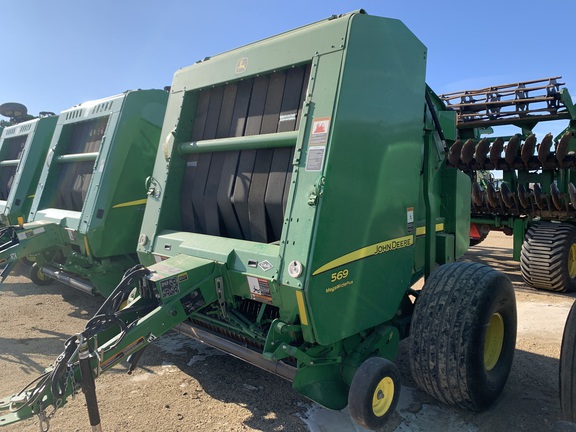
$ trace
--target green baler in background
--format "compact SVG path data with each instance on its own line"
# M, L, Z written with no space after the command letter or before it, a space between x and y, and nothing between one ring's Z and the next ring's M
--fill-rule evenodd
M35 261L30 272L31 279L38 284L46 284L55 279L86 292L107 295L122 277L125 270L135 264L137 259L134 250L147 196L146 179L151 174L168 93L162 90L139 90L78 105L60 114L32 203L26 225L6 227L3 231L4 243L0 250L0 259L10 264L20 258L28 257Z
M7 127L0 136L0 222L4 225L17 224L20 217L24 222L28 217L40 175L58 118L57 116L50 116L35 119Z
M201 61L175 73L165 117L137 249L141 265L130 270L83 332L68 340L65 351L34 387L4 401L13 411L0 419L5 425L65 402L66 396L76 391L75 382L82 382L93 428L100 424L92 378L127 357L133 370L144 347L172 328L293 381L295 390L333 410L349 406L351 418L368 429L379 429L394 410L400 392L399 371L393 363L401 339L410 336L410 365L414 379L422 388L445 403L481 411L492 403L505 385L512 362L516 335L515 299L511 283L504 275L478 263L452 262L466 251L469 242L471 178L446 164L447 147L456 140L456 117L425 84L426 48L400 21L370 16L360 11L338 16ZM411 287L424 276L428 279L422 291Z

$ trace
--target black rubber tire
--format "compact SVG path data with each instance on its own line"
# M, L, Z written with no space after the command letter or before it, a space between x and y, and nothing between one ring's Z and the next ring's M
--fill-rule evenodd
M483 264L468 262L458 262L441 266L428 278L416 302L411 325L409 362L413 378L422 389L437 399L447 404L477 411L481 411L489 407L500 394L508 378L515 350L517 321L516 305L513 287L507 276ZM494 332L490 344L486 345L488 330L494 318L501 326L500 337L494 342ZM490 366L485 361L485 351L496 346L500 348L493 351Z
M562 421L558 421L553 425L552 432L576 432L576 423L560 420Z
M354 375L349 391L348 398L348 408L350 416L353 420L361 426L369 430L377 430L382 428L386 423L394 412L399 398L401 386L400 373L396 365L388 360L381 357L371 357L362 363ZM382 413L375 412L373 405L373 399L376 393L380 394L382 398L389 398L377 409L384 409ZM392 394L383 394L378 388L381 383L385 386L393 387Z
M572 422L576 422L576 301L570 309L564 329L561 348L559 375L559 390L562 415L564 419Z
M571 247L576 243L576 227L566 223L541 222L533 225L527 231L522 248L520 266L522 275L526 284L537 289L559 292L573 292L576 288L576 275L570 277L569 264Z
M54 281L53 279L43 274L39 265L35 261L30 268L29 275L30 280L35 284L39 286L47 286L53 283Z

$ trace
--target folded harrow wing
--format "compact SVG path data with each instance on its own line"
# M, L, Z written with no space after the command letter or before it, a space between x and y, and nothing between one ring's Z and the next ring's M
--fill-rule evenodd
M485 236L490 229L500 229L514 236L514 257L520 260L522 274L526 283L536 288L557 291L572 291L576 286L576 205L576 158L575 154L576 110L567 89L561 87L560 76L545 79L491 87L485 89L451 93L441 96L451 109L458 112L459 139L451 146L448 157L449 164L469 173L473 179L471 211L473 232L482 226L478 238ZM551 133L537 137L533 130L540 123L554 120L565 120L564 130L555 136ZM500 169L503 173L503 182L498 186L486 172ZM507 136L495 136L493 127L508 126Z
M446 147L456 140L456 117L425 84L426 48L400 21L370 16L361 11L337 16L207 59L175 73L165 117L137 249L141 265L128 274L84 331L67 342L66 351L39 382L2 402L7 412L0 423L8 424L62 404L81 382L85 387L93 427L100 423L91 378L125 358L134 366L142 349L171 327L292 381L295 390L331 409L348 408L353 419L368 429L379 429L394 410L400 391L400 374L393 362L401 339L410 335L410 365L416 383L443 402L482 411L496 399L507 379L515 346L516 318L514 294L509 279L489 267L474 263L453 263L469 245L470 178L459 170L445 166ZM410 287L423 276L428 277L422 292Z
M39 179L56 124L58 117L52 116L30 120L7 128L0 134L0 222L4 225L26 220L29 213Z
M46 159L41 163L42 170L27 219L27 223L7 226L0 231L0 260L8 264L4 271L4 277L15 260L26 258L33 260L30 276L35 283L46 284L55 279L86 292L108 295L121 278L124 271L136 263L135 246L147 196L146 178L151 174L158 145L160 129L168 94L161 90L139 90L79 105L60 113ZM5 136L14 128L19 131L31 122L4 129ZM14 161L0 162L0 176L3 163ZM17 221L11 216L12 224Z

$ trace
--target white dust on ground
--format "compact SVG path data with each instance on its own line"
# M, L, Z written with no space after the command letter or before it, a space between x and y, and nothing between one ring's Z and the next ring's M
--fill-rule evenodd
M479 427L475 424L466 422L456 413L436 405L421 403L414 398L414 389L403 385L400 398L396 411L401 420L400 424L395 428L393 432L476 432ZM517 301L518 319L518 339L530 339L534 338L545 339L556 344L560 343L565 322L573 299L567 298L555 303L544 303L531 298L524 301ZM301 417L310 432L363 432L367 430L352 422L346 409L339 411L332 411L312 402L302 408L306 411ZM156 341L157 346L167 353L180 355L189 355L191 351L195 353L186 364L191 365L204 361L210 356L226 354L184 336L173 336L169 338L161 338ZM170 373L172 364L164 364L165 373ZM132 379L145 380L147 373ZM413 409L415 404L418 409Z

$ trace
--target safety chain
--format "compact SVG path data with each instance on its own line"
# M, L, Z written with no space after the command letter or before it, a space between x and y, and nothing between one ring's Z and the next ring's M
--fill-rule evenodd
M50 427L50 421L54 416L57 411L62 405L62 399L57 399L54 404L54 408L50 414L46 415L46 410L42 406L42 404L39 404L39 415L38 413L39 421L39 428L40 432L48 432Z
M76 383L74 372L72 365L68 365L68 369L66 379L66 383L70 382L72 390L71 394L72 400L74 400L76 395L79 391L80 387L80 385Z

